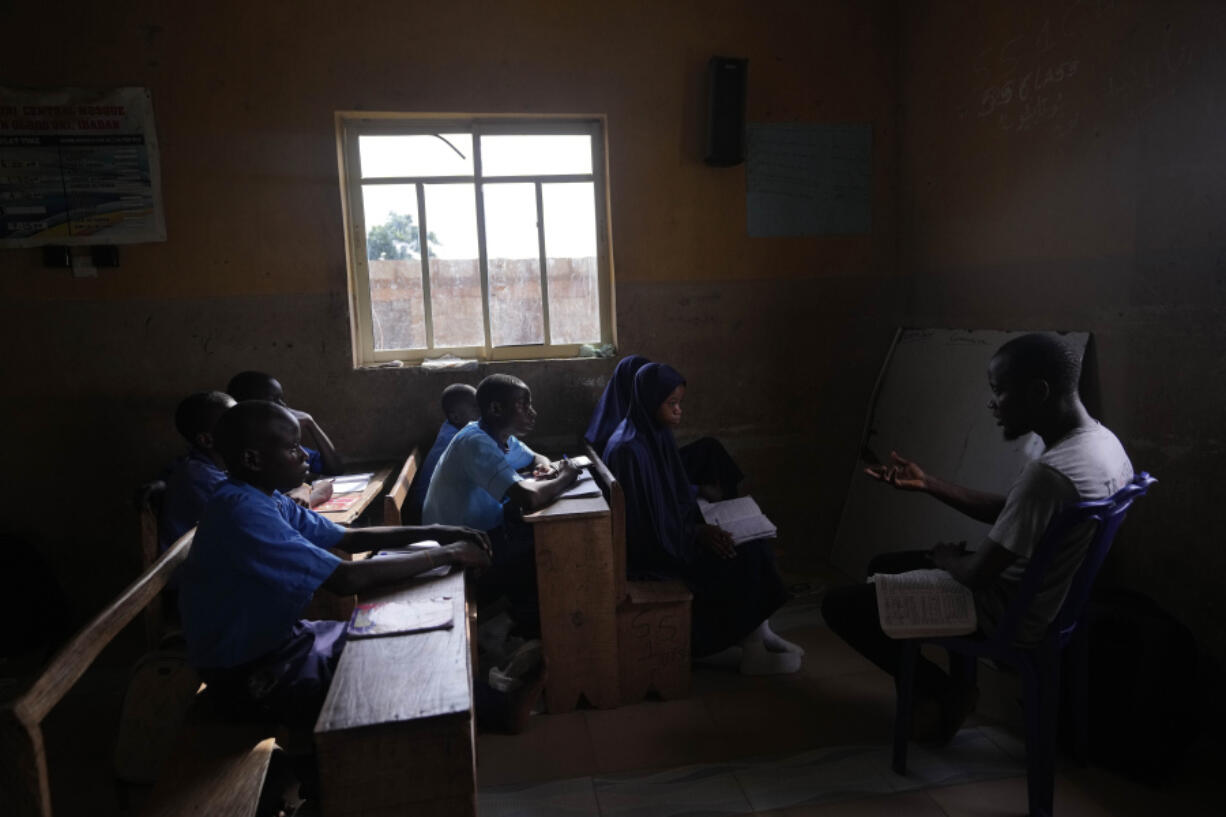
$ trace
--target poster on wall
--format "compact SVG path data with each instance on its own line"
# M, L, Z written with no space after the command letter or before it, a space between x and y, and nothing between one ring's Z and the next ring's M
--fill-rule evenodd
M0 87L0 248L71 245L126 244L166 240L161 197L159 159L150 93L144 88L26 90Z

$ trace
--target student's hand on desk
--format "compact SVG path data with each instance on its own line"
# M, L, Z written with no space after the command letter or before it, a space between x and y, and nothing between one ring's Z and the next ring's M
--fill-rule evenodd
M731 535L717 526L711 525L700 525L697 534L699 541L722 558L729 559L735 558L736 554L735 544Z
M328 479L326 480L318 480L310 486L310 507L313 508L326 502L332 497L334 488L333 480Z
M553 479L559 474L559 464L550 463L546 465L536 465L531 473L532 479L542 480Z
M442 544L446 544L464 541L473 542L487 553L492 555L492 550L487 533L474 529L460 526L434 525L430 528L430 537Z
M880 464L871 466L865 469L865 473L872 477L902 490L920 491L926 488L926 474L917 464L900 456L897 452L891 451L890 464Z
M480 568L487 567L491 562L491 557L487 546L474 540L467 540L454 542L441 548L448 558L450 563L458 565L464 568Z

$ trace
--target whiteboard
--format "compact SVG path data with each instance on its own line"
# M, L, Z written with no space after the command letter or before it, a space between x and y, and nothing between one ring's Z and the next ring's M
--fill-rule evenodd
M986 375L989 360L1001 345L1026 331L901 329L883 366L865 425L862 458L869 452L886 462L892 450L920 465L928 473L971 488L1004 494L1025 464L1043 452L1043 441L1033 433L1007 443L986 405L991 397ZM855 578L863 578L868 561L878 553L930 547L939 541L966 541L971 548L979 546L990 527L965 517L927 494L899 491L862 473L868 462L860 461L854 472L831 551L832 565ZM1090 335L1085 332L1060 333L1084 356ZM1083 370L1092 367L1092 361L1083 361Z

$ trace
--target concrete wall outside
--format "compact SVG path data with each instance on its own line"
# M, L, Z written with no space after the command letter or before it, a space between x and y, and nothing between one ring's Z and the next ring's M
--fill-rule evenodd
M396 457L431 437L438 422L437 393L452 377L413 370L354 371L351 363L346 275L333 120L335 110L606 114L620 351L670 360L691 378L686 431L719 433L748 464L764 506L795 534L794 549L815 554L837 519L872 378L901 312L903 284L895 275L896 4L792 0L751 7L733 0L605 3L516 0L500 3L287 2L186 4L127 1L14 7L5 29L27 34L6 44L4 83L32 87L137 85L151 88L160 145L168 241L121 248L121 266L90 280L42 268L37 250L0 251L0 315L11 393L0 412L16 474L3 533L6 547L37 547L53 565L79 617L103 605L135 572L132 490L182 449L169 420L177 399L194 390L222 386L237 369L260 368L280 376L291 402L311 411L350 457ZM866 236L752 239L746 235L744 168L716 169L702 165L706 59L717 54L750 58L749 121L872 122L874 130L873 234ZM548 451L575 439L612 367L612 360L500 365L533 384L541 414L535 442ZM458 376L473 383L488 370Z
M1226 623L1219 586L1226 569L1222 522L1214 512L1224 498L1217 466L1223 455L1221 408L1226 402L1221 314L1226 301L1226 237L1220 212L1226 199L1226 153L1223 149L1226 7L1208 2L1071 2L1045 0L1028 4L932 2L901 4L900 272L911 276L915 292L908 319L919 325L1009 329L1086 329L1095 333L1103 398L1102 419L1120 435L1136 466L1154 473L1161 483L1134 509L1108 565L1109 577L1146 591L1195 630L1205 645L1220 657L1226 655Z

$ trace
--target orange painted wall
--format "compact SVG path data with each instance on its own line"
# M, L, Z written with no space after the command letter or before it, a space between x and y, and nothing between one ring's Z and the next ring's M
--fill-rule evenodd
M42 270L36 251L4 252L1 286L5 296L58 299L165 298L343 291L344 255L333 124L335 110L507 113L603 113L607 115L616 273L624 281L797 278L834 273L886 272L893 265L893 132L889 92L894 79L890 3L814 2L544 2L361 2L340 4L312 2L69 3L68 8L22 4L7 12L9 31L54 31L54 38L28 37L7 45L5 82L16 86L137 85L151 88L160 143L168 242L123 249L123 267L89 282ZM706 60L717 53L750 58L750 121L868 121L876 124L874 233L870 236L753 240L746 235L744 168L714 169L702 165Z

